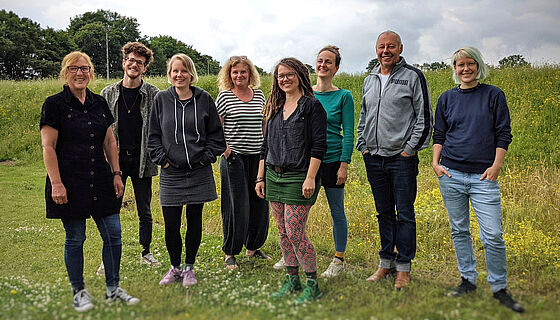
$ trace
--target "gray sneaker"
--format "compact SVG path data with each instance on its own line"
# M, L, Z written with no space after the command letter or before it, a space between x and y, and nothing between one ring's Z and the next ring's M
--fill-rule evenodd
M284 269L286 266L285 261L283 256L278 262L273 265L273 268L276 269Z
M145 264L149 266L156 267L160 267L161 265L161 263L157 261L154 257L152 253L149 253L141 257L140 262L141 264Z
M103 276L105 275L105 271L103 262L102 261L99 267L95 273L95 274L99 276Z
M108 295L107 293L105 296L105 301L110 303L115 301L120 300L124 302L128 305L134 305L139 303L140 301L139 299L131 296L132 295L127 294L125 290L118 286L115 290Z
M77 312L84 312L92 309L94 306L92 302L92 298L90 294L86 289L82 289L75 294L72 301L73 305L73 306Z
M334 277L340 275L344 270L344 262L339 259L335 258L333 258L332 262L331 262L326 271L321 274L321 277L328 278Z

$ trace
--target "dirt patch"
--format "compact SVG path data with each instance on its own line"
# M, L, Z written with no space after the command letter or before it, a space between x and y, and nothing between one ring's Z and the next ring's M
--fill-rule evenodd
M12 160L8 160L4 161L0 161L0 165L5 166L15 166L16 164L16 162Z

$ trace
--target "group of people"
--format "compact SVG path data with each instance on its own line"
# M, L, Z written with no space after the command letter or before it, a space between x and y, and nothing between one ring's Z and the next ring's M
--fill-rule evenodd
M338 47L328 45L320 50L316 58L317 83L312 86L307 67L296 58L283 58L274 67L272 90L267 100L260 89L260 78L255 66L246 56L231 56L218 75L220 92L215 102L207 92L193 85L199 80L193 61L186 54L176 54L168 62L167 75L170 87L162 92L142 79L153 57L152 51L140 42L131 42L122 47L124 79L95 94L87 88L95 73L90 58L83 52L72 52L63 59L60 76L65 80L63 91L46 99L42 109L40 124L44 159L47 175L45 191L47 218L61 218L66 234L64 258L73 293L73 307L80 312L93 308L93 301L83 281L83 247L87 217L93 217L103 241L101 273L106 274L106 301L122 301L132 306L140 301L118 286L122 245L119 213L127 177L131 178L139 219L140 262L152 266L161 266L150 250L152 235L151 195L152 178L160 168L160 200L165 226L165 242L171 266L158 284L165 285L181 282L186 288L197 283L194 266L202 234L203 204L218 198L211 165L220 157L221 194L224 264L227 269L239 268L236 257L244 248L247 257L271 260L261 249L267 239L270 209L277 223L282 257L273 267L286 270L285 282L271 297L278 298L302 291L293 302L300 304L320 298L315 248L305 232L309 213L323 185L333 220L334 256L323 277L337 276L344 271L344 258L348 237L348 224L344 209L344 189L354 144L354 101L351 93L334 85L333 79L342 61ZM476 263L469 230L469 199L477 215L481 238L485 248L489 282L495 298L514 311L523 312L523 307L512 298L507 288L505 244L502 236L500 192L497 180L511 137L510 119L504 93L497 87L479 83L489 74L480 52L474 47L461 48L452 55L453 76L458 86L442 94L438 101L433 125L428 83L421 71L409 65L401 55L403 46L400 35L387 30L377 37L376 52L380 64L365 78L355 147L361 152L375 202L381 243L379 268L366 281L377 282L391 275L397 290L410 284L411 263L416 253L416 228L414 206L417 191L418 151L428 147L433 130L433 165L448 213L462 283L450 294L458 297L476 289ZM183 205L186 213L185 257L182 261L183 241L180 233ZM299 276L299 266L304 270L306 282L302 284Z

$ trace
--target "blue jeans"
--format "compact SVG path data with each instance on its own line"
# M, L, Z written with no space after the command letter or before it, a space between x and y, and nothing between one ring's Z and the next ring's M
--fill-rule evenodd
M380 233L381 248L380 253L380 268L391 268L396 266L397 271L410 272L411 262L415 258L416 244L416 226L414 206L417 190L416 178L418 174L418 156L404 157L399 154L391 157L383 157L366 153L363 157L367 175L374 197Z
M105 268L106 286L112 288L118 286L119 280L119 273L122 247L121 236L121 227L119 213L104 217L93 217L103 241L102 258ZM64 257L68 275L72 288L76 289L84 287L83 270L84 266L83 245L86 238L86 219L62 219L66 234Z
M324 187L325 192L329 205L330 210L333 221L333 234L336 252L345 252L347 244L348 234L348 225L347 220L344 209L344 188L334 188Z
M448 213L459 270L462 276L475 285L478 275L476 268L476 260L473 249L470 231L469 200L476 214L479 225L479 234L485 250L486 265L489 273L487 280L493 293L507 287L506 252L505 244L502 234L501 196L498 181L480 180L481 174L472 174L446 168L451 177L444 175L438 178L442 197Z

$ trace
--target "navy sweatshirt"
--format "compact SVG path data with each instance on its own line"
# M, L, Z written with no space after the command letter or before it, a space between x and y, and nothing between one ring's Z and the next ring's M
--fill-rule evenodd
M445 92L439 97L435 115L435 121L433 137L433 143L443 145L440 164L449 168L469 173L482 173L493 164L497 147L507 150L512 138L509 112L505 96L502 90L494 86L479 83L476 87L468 89L453 88Z

